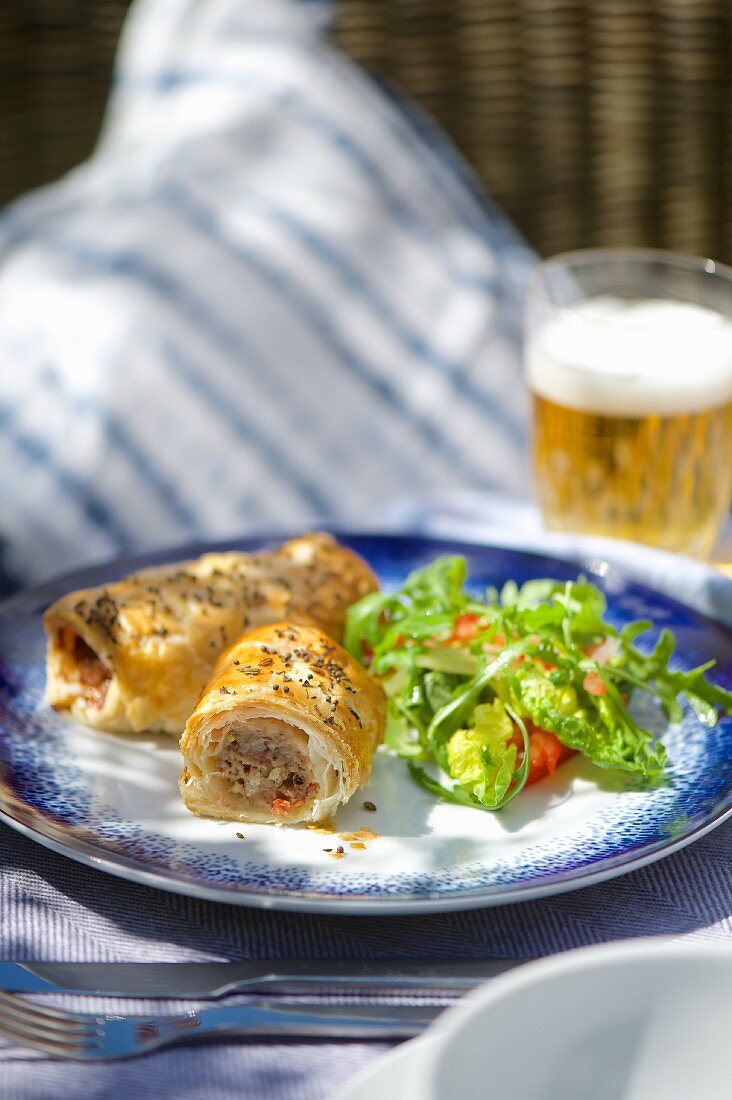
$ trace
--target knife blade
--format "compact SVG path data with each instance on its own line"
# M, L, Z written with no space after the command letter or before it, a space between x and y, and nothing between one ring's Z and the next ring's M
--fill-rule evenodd
M0 989L11 992L34 993L46 992L163 998L214 998L237 992L253 993L259 991L332 993L361 992L395 993L403 990L443 996L456 996L526 960L518 959L404 959L350 960L265 959L228 962L127 963L123 962L28 962L0 961Z

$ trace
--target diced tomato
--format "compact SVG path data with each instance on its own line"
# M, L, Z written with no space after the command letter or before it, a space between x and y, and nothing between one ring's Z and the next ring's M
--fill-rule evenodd
M451 642L467 642L473 639L478 630L480 618L477 614L465 613L458 616L455 620L452 637L448 640Z
M405 644L405 640L404 635L400 634L394 639L393 646L395 648L402 648Z
M559 765L574 755L574 751L563 745L553 733L535 726L529 719L525 721L529 737L530 767L526 786L530 785L554 773ZM515 740L522 750L523 742L517 729ZM522 762L523 754L521 750L518 762Z
M497 646L502 647L506 645L506 640L505 635L501 632L496 632L493 636L491 640L493 644Z
M537 728L533 728L530 735L530 768L527 780L527 786L535 783L547 776L553 774L561 763L573 755L573 751L562 744L553 733Z
M279 815L284 814L289 812L291 808L291 802L287 799L277 798L272 801L272 810L274 814Z
M586 673L583 679L583 688L590 694L594 696L601 696L605 694L607 690L606 686L598 672L593 670Z
M369 665L373 659L374 651L370 644L364 640L362 640L361 647L362 656L364 664Z

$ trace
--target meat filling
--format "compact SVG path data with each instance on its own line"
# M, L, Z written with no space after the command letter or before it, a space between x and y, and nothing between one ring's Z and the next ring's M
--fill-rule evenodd
M307 748L307 738L303 732L275 718L262 718L230 727L217 753L216 766L218 774L231 784L232 794L246 798L249 803L262 810L268 810L277 815L283 815L317 795L319 788L314 780Z
M59 634L59 644L70 659L69 668L73 677L85 688L84 697L89 705L100 708L104 705L109 684L112 674L103 664L97 655L79 635L69 627L61 627Z

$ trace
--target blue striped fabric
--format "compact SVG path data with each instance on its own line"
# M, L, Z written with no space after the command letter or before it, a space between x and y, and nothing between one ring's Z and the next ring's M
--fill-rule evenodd
M518 367L521 294L535 258L501 213L480 193L467 168L436 125L362 72L326 41L329 5L321 0L137 0L128 16L103 133L94 157L63 180L14 204L0 216L0 550L5 575L26 582L132 548L323 524L375 526L389 499L429 490L497 488L514 492L524 489L524 394Z

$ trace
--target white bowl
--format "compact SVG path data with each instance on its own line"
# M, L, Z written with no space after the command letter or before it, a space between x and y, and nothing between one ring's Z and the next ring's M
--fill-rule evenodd
M435 1039L414 1066L413 1096L422 1100L455 1100L462 1097L482 1097L486 1100L729 1100L732 1096L732 948L643 940L574 951L524 966L483 986L446 1013L429 1032Z

